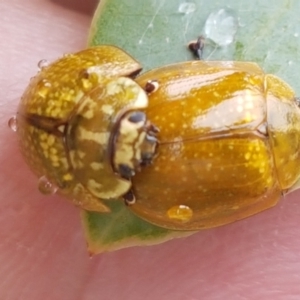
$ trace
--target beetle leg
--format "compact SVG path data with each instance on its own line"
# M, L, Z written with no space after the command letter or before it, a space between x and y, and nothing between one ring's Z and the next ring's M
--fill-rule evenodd
M135 195L134 194L131 188L127 193L123 195L123 199L125 203L125 205L129 206L134 204L136 201Z
M188 46L188 47L190 50L194 55L197 59L202 60L203 53L203 49L205 44L205 38L203 36L199 36L199 38L195 41L190 42Z

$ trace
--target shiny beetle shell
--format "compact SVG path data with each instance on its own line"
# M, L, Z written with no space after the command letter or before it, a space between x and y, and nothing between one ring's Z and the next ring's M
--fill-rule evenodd
M300 113L297 100L292 89L276 76L265 74L256 64L247 62L210 62L196 61L179 63L155 69L135 78L142 66L120 49L110 46L100 46L66 56L42 70L31 82L22 99L17 117L21 148L28 163L38 176L45 176L75 203L85 209L104 212L109 210L100 199L124 198L132 211L145 220L162 227L178 230L193 230L218 226L244 218L275 205L282 194L297 187L300 158Z
M144 90L130 78L140 71L141 67L135 60L118 48L107 46L102 46L85 50L76 54L67 55L47 67L41 69L37 76L32 79L22 98L17 114L18 132L20 139L21 149L28 163L37 175L45 177L54 185L58 187L60 193L68 195L74 203L87 210L107 212L108 208L99 200L119 197L128 191L131 186L130 178L132 174L142 160L140 146L146 148L148 160L151 155L150 151L155 151L155 142L147 143L147 122L143 113L138 113L138 109L148 106L148 99ZM126 171L126 176L121 175L120 167Z
M149 105L145 110L147 116L160 130L159 138L160 142L159 152L154 164L146 168L132 180L136 203L130 208L139 216L157 225L178 230L182 229L191 230L217 226L250 216L276 204L281 195L296 185L300 172L300 111L293 91L285 82L273 75L265 74L257 64L248 62L210 62L197 61L180 63L152 70L137 78L137 83L144 87L151 80L155 79L159 88L149 95Z

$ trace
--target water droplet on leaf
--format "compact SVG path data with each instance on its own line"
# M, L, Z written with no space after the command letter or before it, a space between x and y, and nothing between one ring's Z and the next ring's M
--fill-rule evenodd
M239 26L238 19L236 15L234 10L228 8L224 8L212 13L208 16L204 28L205 35L207 39L209 39L219 46L226 46L232 43L237 32Z

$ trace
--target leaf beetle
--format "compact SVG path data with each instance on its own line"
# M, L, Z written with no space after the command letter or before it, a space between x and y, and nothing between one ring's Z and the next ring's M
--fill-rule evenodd
M22 152L28 164L37 175L57 187L58 192L67 196L76 205L86 210L108 212L108 208L101 200L123 198L129 209L145 220L159 226L176 230L195 230L223 225L252 215L275 205L282 194L297 188L300 172L300 115L299 102L290 86L279 78L270 74L265 74L257 64L250 62L220 61L189 61L161 67L139 75L142 66L126 52L114 46L102 45L68 55L45 67L32 79L21 100L17 115L18 132ZM192 49L199 54L202 48Z

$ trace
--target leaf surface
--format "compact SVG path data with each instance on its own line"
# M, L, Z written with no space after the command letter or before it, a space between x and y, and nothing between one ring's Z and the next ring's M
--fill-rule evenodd
M187 49L187 44L201 35L206 35L207 41L203 56L207 60L237 60L257 62L267 73L273 73L288 82L299 94L300 84L298 78L298 63L300 59L300 29L298 24L300 5L300 1L261 1L257 0L249 1L224 0L214 1L195 0L189 2L178 0L102 0L94 16L89 35L89 45L110 44L115 45L125 50L139 61L145 70L176 62L189 60L193 58L191 54ZM108 214L102 214L83 212L82 217L89 250L92 254L137 245L145 245L157 243L176 237L185 236L192 233L170 231L152 225L140 219L131 213L120 200L106 201L113 213ZM229 35L234 40L226 46L221 46ZM209 16L216 26L207 24Z

